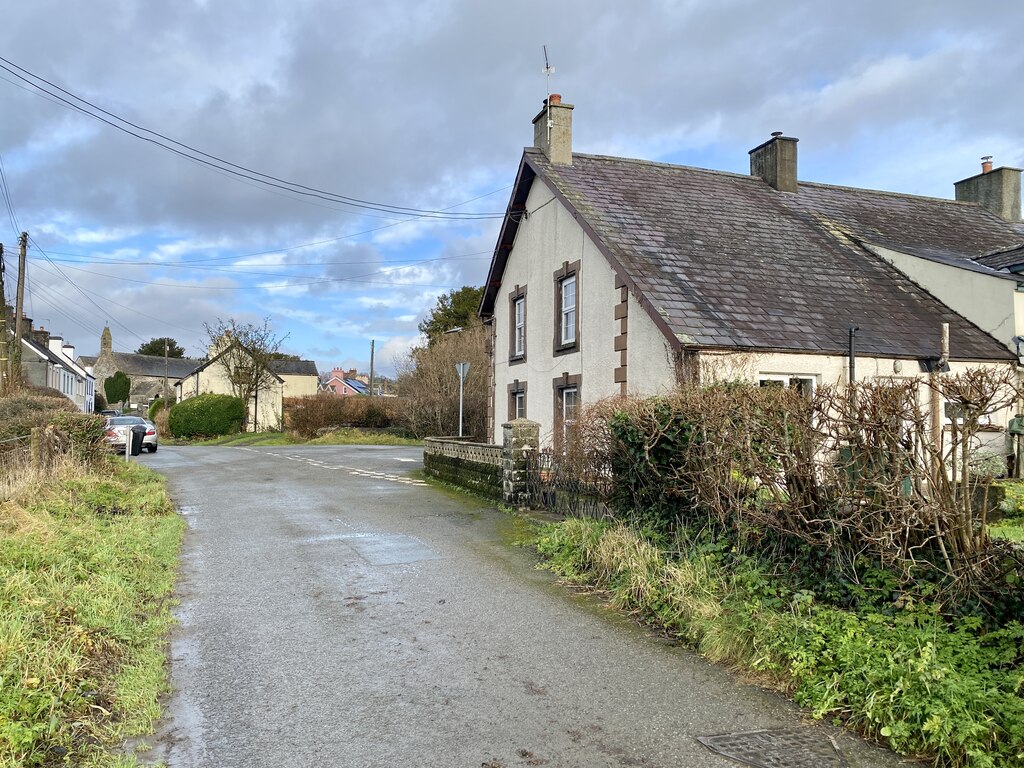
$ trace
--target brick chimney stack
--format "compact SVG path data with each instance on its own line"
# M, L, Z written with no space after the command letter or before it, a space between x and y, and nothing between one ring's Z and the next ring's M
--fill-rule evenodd
M797 179L797 139L783 136L781 132L773 132L769 140L750 151L750 175L761 178L776 190L786 192L796 192L798 188Z
M976 203L1009 223L1021 222L1021 169L1009 167L1001 167L993 170L992 156L984 156L982 160L982 172L974 176L955 182L955 200Z
M550 94L541 110L533 120L534 132L534 147L543 151L553 165L572 166L572 112L574 105L562 103L560 94Z

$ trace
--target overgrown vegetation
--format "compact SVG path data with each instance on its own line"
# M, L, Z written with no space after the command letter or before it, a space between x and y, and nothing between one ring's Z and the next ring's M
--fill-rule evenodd
M942 377L936 385L957 418L936 433L925 390L915 382L866 384L841 392L823 388L811 399L794 390L731 384L687 388L670 397L602 404L581 419L569 452L555 459L566 473L589 478L624 525L572 521L547 529L540 547L558 573L610 590L614 603L662 625L713 659L743 666L791 693L815 715L849 724L907 754L923 755L947 766L1017 765L1024 761L1024 550L990 531L987 487L993 479L974 462L979 424L1017 399L1016 379L1009 370L987 369Z
M168 413L168 427L172 436L180 438L209 437L237 433L241 428L245 411L243 401L229 395L207 393L187 399L173 406Z
M70 400L58 391L53 389L25 387L14 393L0 399L0 441L6 441L29 436L33 428L41 428L46 426L54 412L77 412L76 408Z
M1016 620L997 630L982 632L980 619L972 618L950 624L926 602L891 603L887 610L845 610L819 600L813 592L787 576L789 565L732 553L728 543L703 537L677 552L666 553L649 538L625 525L575 519L545 527L538 544L551 569L570 580L607 589L613 605L657 624L713 660L755 671L764 683L788 692L814 715L855 728L886 743L900 753L930 757L937 765L987 767L1019 765L1024 756L1024 699L1021 695L1024 627ZM889 578L881 571L866 578L865 589L884 587Z
M330 431L342 428L358 428L383 429L396 426L402 418L402 404L395 398L388 398L361 396L344 396L323 393L313 396L287 399L284 404L284 414L285 426L302 438L311 439Z
M0 458L0 766L130 766L135 758L119 753L126 737L148 732L159 713L158 697L166 688L163 642L171 621L168 600L184 523L172 510L162 479L137 463L126 463L101 452L103 418L53 410L45 431L48 449L33 461L25 447L6 451ZM3 398L0 409L13 407Z
M463 435L480 440L485 438L487 427L487 396L489 361L486 350L489 328L480 324L454 333L443 333L436 337L429 346L413 349L408 358L398 363L396 386L402 404L401 423L417 436L442 436L458 434L459 416L459 379L454 365L459 362L470 363L463 391Z

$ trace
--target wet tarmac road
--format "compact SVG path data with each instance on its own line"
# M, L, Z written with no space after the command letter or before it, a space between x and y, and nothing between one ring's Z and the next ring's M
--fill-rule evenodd
M412 474L420 467L421 449L373 447L292 446L259 448L167 447L141 460L168 476L172 494L189 523L181 568L179 621L171 646L173 691L156 744L145 760L164 760L170 768L229 768L445 766L646 766L652 768L737 765L698 744L697 736L801 725L800 713L780 698L745 684L599 606L593 598L573 594L535 567L532 552L512 545L519 527L515 519L469 498L424 485ZM895 757L843 735L838 742L852 766L896 766Z

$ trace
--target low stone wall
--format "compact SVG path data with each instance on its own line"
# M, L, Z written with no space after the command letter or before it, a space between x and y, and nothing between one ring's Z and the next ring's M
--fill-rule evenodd
M502 446L470 442L456 438L427 438L424 442L424 470L427 475L462 487L498 501L502 500L504 472L504 451Z

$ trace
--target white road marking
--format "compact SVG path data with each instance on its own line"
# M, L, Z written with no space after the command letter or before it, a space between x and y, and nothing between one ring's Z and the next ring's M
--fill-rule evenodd
M428 487L428 483L420 480L403 476L361 468L342 465L329 465L320 460L307 457L285 454L269 451L261 451L248 447L238 447L237 449L286 459L290 461L305 462L316 468L337 471L345 471L354 476L367 477L419 487ZM415 459L400 457L395 457L395 460L403 462L415 462Z

